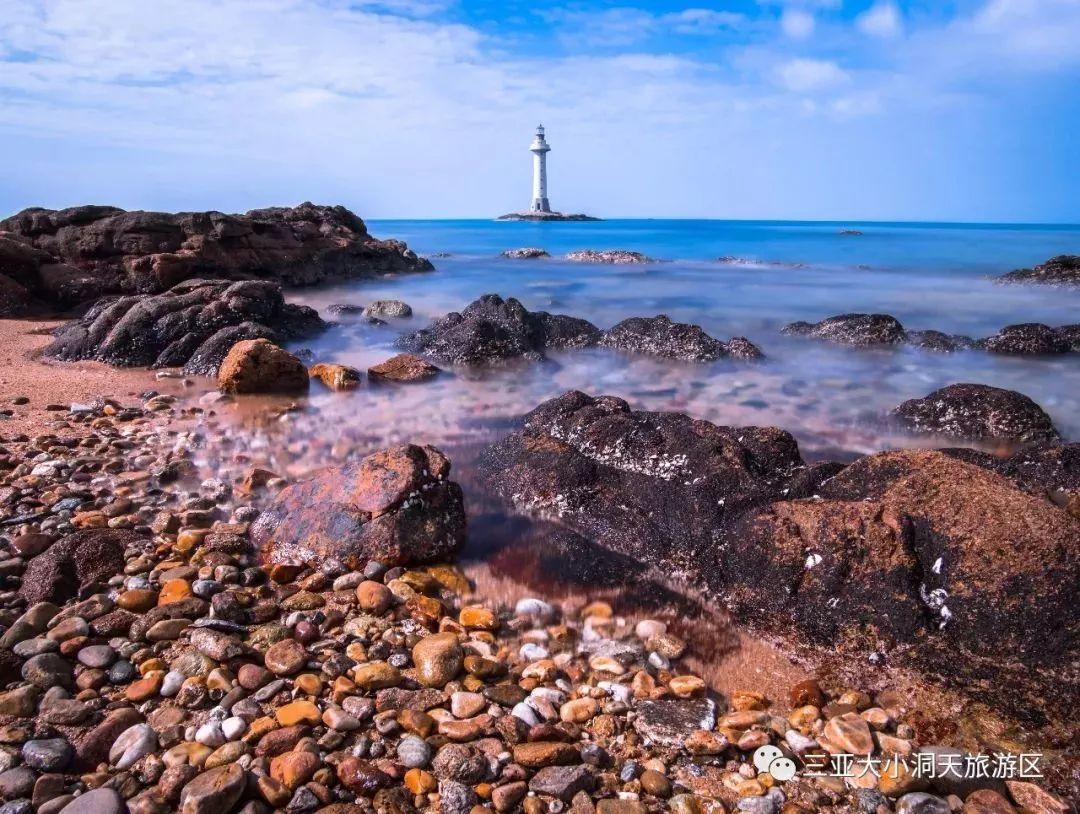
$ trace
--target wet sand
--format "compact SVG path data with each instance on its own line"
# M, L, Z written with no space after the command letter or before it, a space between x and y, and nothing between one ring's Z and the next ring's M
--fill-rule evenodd
M64 323L60 320L28 320L0 319L0 410L12 410L12 417L0 421L0 433L22 432L30 435L49 430L54 418L52 412L46 409L49 405L62 405L66 411L72 403L81 403L103 396L123 400L134 399L149 389L163 389L152 372L142 369L121 369L94 362L60 362L44 359L41 354L51 340L50 331ZM22 396L30 400L24 405L14 405L11 400Z

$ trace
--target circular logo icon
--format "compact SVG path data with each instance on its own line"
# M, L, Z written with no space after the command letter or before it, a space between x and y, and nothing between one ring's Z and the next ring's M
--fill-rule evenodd
M785 782L793 778L796 774L797 768L795 762L787 757L780 757L775 759L770 763L768 771L777 781Z
M753 759L754 765L760 773L769 772L769 767L773 761L783 757L781 750L777 747L773 745L763 745L754 752Z

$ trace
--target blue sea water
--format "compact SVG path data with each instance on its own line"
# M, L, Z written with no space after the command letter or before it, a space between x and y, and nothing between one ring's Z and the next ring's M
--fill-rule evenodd
M593 348L551 354L551 361L482 371L451 370L424 384L381 386L364 381L355 392L335 393L315 387L299 409L269 410L249 400L217 405L203 416L207 435L227 442L201 444L207 472L229 480L255 464L294 479L320 468L399 443L434 444L449 455L469 513L469 535L462 562L485 594L512 603L522 595L610 600L621 612L657 615L684 631L689 619L705 624L694 640L722 642L701 664L709 681L722 687L727 656L753 644L729 645L730 623L718 621L710 605L688 607L672 593L668 575L647 574L638 562L587 547L572 550L543 523L520 515L493 494L476 467L477 454L513 429L523 414L547 399L571 389L621 396L638 409L678 411L719 424L778 426L793 433L806 460L848 459L877 450L955 442L905 436L892 431L884 417L893 406L954 382L978 382L1023 392L1043 406L1066 438L1080 440L1080 354L1038 358L1001 357L974 350L942 355L911 348L853 348L781 334L784 324L855 311L892 313L908 327L987 337L1006 325L1035 320L1055 325L1079 322L1080 291L1030 285L998 286L992 278L1012 269L1080 250L1080 227L930 224L631 221L543 224L479 221L379 221L368 224L376 236L398 238L432 259L437 270L290 292L290 298L317 307L335 325L317 338L293 346L308 349L316 360L367 368L398 352L393 341L487 292L517 297L528 307L585 317L604 329L629 316L662 314L699 325L716 337L747 336L768 356L759 362L681 363ZM332 303L364 304L392 297L412 304L414 317L379 326L331 313ZM582 248L636 249L657 262L620 266L572 263L560 256ZM511 260L499 256L507 248L543 246L551 259ZM243 423L242 443L229 443L235 422ZM839 234L854 227L861 235Z
M520 367L478 375L460 371L423 386L392 389L366 386L345 400L327 393L314 400L340 422L363 422L379 440L422 439L446 445L497 436L512 418L569 389L619 395L642 409L677 410L721 424L780 426L794 433L807 457L854 454L927 442L895 436L880 418L897 403L954 382L978 382L1021 391L1043 405L1066 437L1080 437L1080 354L1038 358L1012 358L971 351L943 355L910 348L855 349L780 334L784 324L854 311L891 313L907 327L987 337L1009 323L1036 322L1058 325L1079 322L1080 291L1038 286L997 285L992 278L1012 269L1041 263L1053 255L1080 251L1080 226L813 222L739 222L671 220L621 220L575 223L469 221L371 221L368 228L379 237L401 239L434 261L436 272L341 284L297 296L341 323L308 346L318 359L365 367L394 353L393 339L488 292L517 297L528 307L585 317L604 329L628 316L664 313L677 320L695 323L719 338L744 335L763 349L768 359L760 363L681 364L595 349L554 354L555 364ZM412 304L416 316L381 329L330 315L331 303L363 303L388 297ZM581 248L635 250L657 260L645 265L598 265L567 262L560 255ZM499 257L503 250L525 246L544 247L552 259L512 260Z

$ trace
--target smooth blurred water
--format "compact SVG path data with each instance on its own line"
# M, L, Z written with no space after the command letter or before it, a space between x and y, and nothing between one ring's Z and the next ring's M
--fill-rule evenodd
M1020 391L1040 402L1067 436L1080 437L1080 355L1015 359L974 351L942 355L913 349L853 349L780 334L783 324L854 311L891 313L909 327L986 337L1007 324L1034 321L1057 325L1077 322L1080 291L1034 286L999 286L991 278L1017 267L1037 264L1054 255L1080 250L1080 226L656 221L539 224L484 221L380 221L369 224L375 235L402 239L421 254L433 256L436 272L346 284L303 293L295 299L314 305L341 324L309 344L318 359L365 367L394 353L393 339L488 292L517 297L528 307L586 317L603 329L628 316L664 313L677 320L695 323L721 339L743 334L761 347L769 358L761 363L681 364L595 349L553 355L558 364L525 366L483 375L453 375L416 387L365 387L344 399L328 393L314 400L345 422L362 421L375 432L392 437L418 436L450 444L454 438L493 436L505 431L507 420L568 389L619 395L642 408L681 411L718 423L778 425L794 433L808 456L863 452L917 442L889 435L879 418L899 402L953 382L979 382ZM415 318L379 329L328 314L330 303L365 303L378 298L399 298L413 305ZM559 256L581 248L638 250L657 260L654 264L619 266L571 263ZM524 246L545 247L553 259L511 260L499 257L502 250ZM717 262L723 256L737 256L742 262ZM851 227L862 235L840 234Z

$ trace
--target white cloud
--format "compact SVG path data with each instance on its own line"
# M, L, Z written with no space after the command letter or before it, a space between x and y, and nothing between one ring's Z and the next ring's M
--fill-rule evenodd
M564 42L613 47L633 45L650 37L672 33L693 36L704 36L741 27L747 19L738 13L696 7L660 14L655 14L637 7L615 7L598 10L579 10L556 7L538 12L541 18L558 26Z
M824 60L800 58L788 61L777 68L776 75L780 85L796 93L812 93L831 89L844 85L850 80L850 75L833 62Z
M895 37L902 32L902 22L900 10L892 0L882 0L856 18L856 25L859 30L870 36L885 38Z
M800 9L788 8L783 11L780 20L781 28L785 35L793 39L806 39L813 33L815 26L815 17L810 13Z
M662 24L669 26L678 33L687 34L705 34L714 33L721 30L738 28L746 22L746 18L738 13L701 8L690 8L677 12L673 12L662 15L658 18Z

